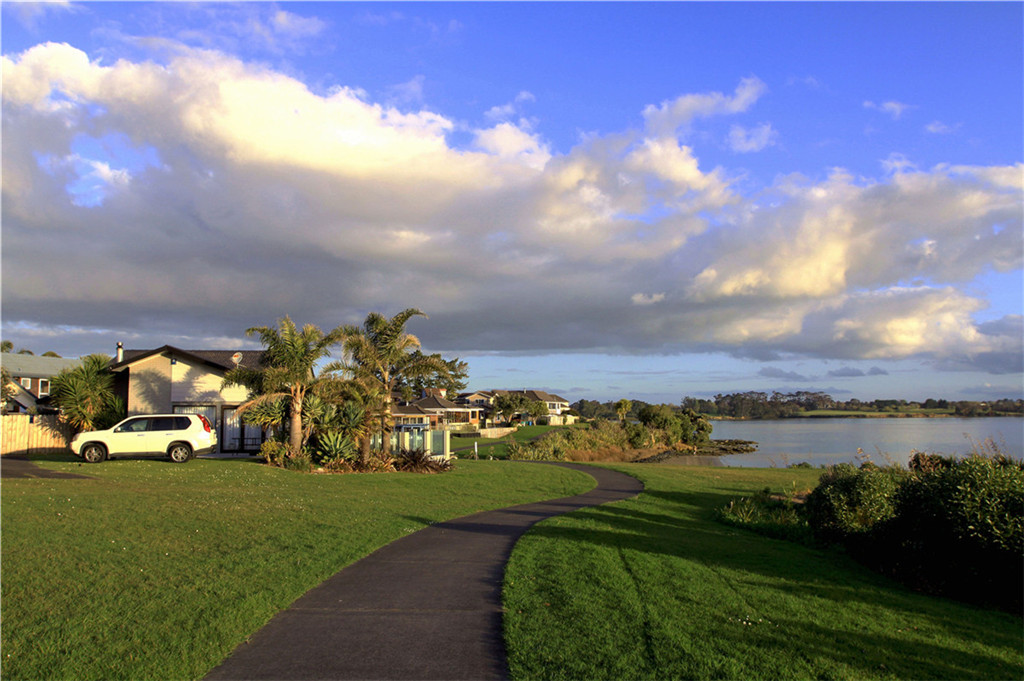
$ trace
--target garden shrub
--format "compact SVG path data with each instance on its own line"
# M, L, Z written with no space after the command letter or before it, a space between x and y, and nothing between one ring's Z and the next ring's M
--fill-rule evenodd
M342 462L352 462L358 457L358 443L348 435L333 431L316 435L313 460L318 464L326 466L332 466Z
M260 454L268 464L279 467L283 467L288 453L288 445L280 440L274 439L268 439L262 443L260 450Z
M1020 612L1024 590L1024 464L1006 459L972 456L962 460L950 461L908 479L896 496L894 517L877 529L874 560L878 567L905 582L923 590L945 594L971 601L997 605Z
M395 453L394 462L395 469L400 472L427 473L439 473L451 470L453 466L450 460L434 456L423 449L410 450L400 449Z
M893 467L856 469L853 465L843 463L827 468L818 485L808 497L805 508L809 525L816 538L826 542L845 542L870 531L873 526L892 517L895 511L894 500L899 483L908 475L907 471Z

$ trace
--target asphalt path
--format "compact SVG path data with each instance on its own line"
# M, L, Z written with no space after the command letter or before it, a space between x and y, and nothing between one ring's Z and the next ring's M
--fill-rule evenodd
M12 456L5 456L0 459L0 478L6 479L11 478L31 478L60 479L89 478L89 476L68 473L41 468L29 460Z
M502 630L501 590L505 566L517 540L536 522L565 513L636 496L644 487L637 479L611 470L575 464L556 463L589 474L597 480L597 487L582 495L505 508L438 523L393 542L349 566L304 595L276 616L205 677L211 681L234 679L308 680L313 679L461 680L507 679L508 673Z

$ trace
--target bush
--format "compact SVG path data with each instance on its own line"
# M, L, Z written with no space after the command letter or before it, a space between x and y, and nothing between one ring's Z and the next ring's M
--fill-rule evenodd
M268 464L279 467L283 467L288 453L288 445L276 439L269 439L262 443L260 450L260 454Z
M730 501L728 505L718 510L717 519L726 524L745 528L770 537L806 544L812 544L812 538L805 515L794 501L781 495L774 495L766 489L756 495Z
M326 432L316 436L316 445L313 460L318 464L330 467L345 462L351 462L355 460L358 454L358 444L350 436L337 432Z
M449 471L453 467L451 461L447 459L435 457L423 449L413 450L402 449L396 453L394 465L395 469L400 472L429 473L437 473Z
M858 535L863 535L868 532L878 523L890 519L895 513L894 500L899 483L909 475L906 471L894 467L858 469L846 463L828 467L806 502L807 520L816 539L827 542L846 542Z
M916 475L901 487L896 497L894 518L878 528L874 563L889 574L922 590L1019 611L1024 601L1024 470L1021 463L1005 459L972 456Z

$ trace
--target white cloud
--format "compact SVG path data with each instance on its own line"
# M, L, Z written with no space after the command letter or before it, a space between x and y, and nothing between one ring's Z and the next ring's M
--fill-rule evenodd
M68 45L46 44L3 60L3 302L5 323L106 330L159 344L184 335L202 344L287 315L324 326L359 322L369 308L385 311L417 306L431 314L427 345L457 351L637 351L726 350L742 355L782 353L848 359L926 356L960 367L975 356L994 368L1014 361L1014 324L980 326L972 320L986 303L953 287L988 269L1021 269L1022 167L936 166L926 170L893 156L882 179L856 179L837 169L822 183L786 177L754 198L739 194L724 168L704 168L693 146L679 142L674 131L701 118L750 110L765 89L757 79L743 80L732 95L696 92L645 109L645 131L591 136L566 153L555 153L519 112L476 131L472 148L454 147L449 138L457 125L444 115L414 107L401 111L344 86L322 96L291 76L211 51L185 50L165 65L125 60L103 66ZM75 161L107 191L101 205L79 207L68 193L69 160L76 137L115 134L154 151L160 162L126 172L104 159L81 156ZM745 144L759 145L771 127L742 132ZM533 96L521 91L511 104L529 103ZM905 286L918 278L931 286Z
M665 293L648 294L640 293L635 293L631 298L631 300L634 305L647 306L663 301L665 298Z
M692 123L695 119L718 115L734 114L746 111L762 96L767 89L766 85L756 77L749 77L741 80L731 97L719 92L704 94L687 94L670 101L664 101L659 106L649 105L643 112L648 134L657 137L675 134L675 131Z
M925 126L925 131L931 134L947 135L956 132L959 128L961 124L949 125L937 120L930 123Z
M769 123L762 123L750 129L737 125L731 126L729 136L729 145L732 150L739 153L757 152L775 144L778 134Z
M876 103L867 99L862 105L866 108L876 110L887 114L894 120L899 120L906 111L913 107L910 105L896 101L888 101L880 103Z

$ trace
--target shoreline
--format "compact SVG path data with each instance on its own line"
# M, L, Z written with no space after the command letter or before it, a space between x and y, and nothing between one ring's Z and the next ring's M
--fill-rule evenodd
M866 412L861 414L855 413L827 414L804 414L782 417L741 417L710 415L702 415L710 421L787 421L797 419L892 419L897 418L922 419L939 419L960 418L965 419L998 418L1024 418L1023 414L1011 414L979 415L973 416L950 414L891 413L873 412Z

